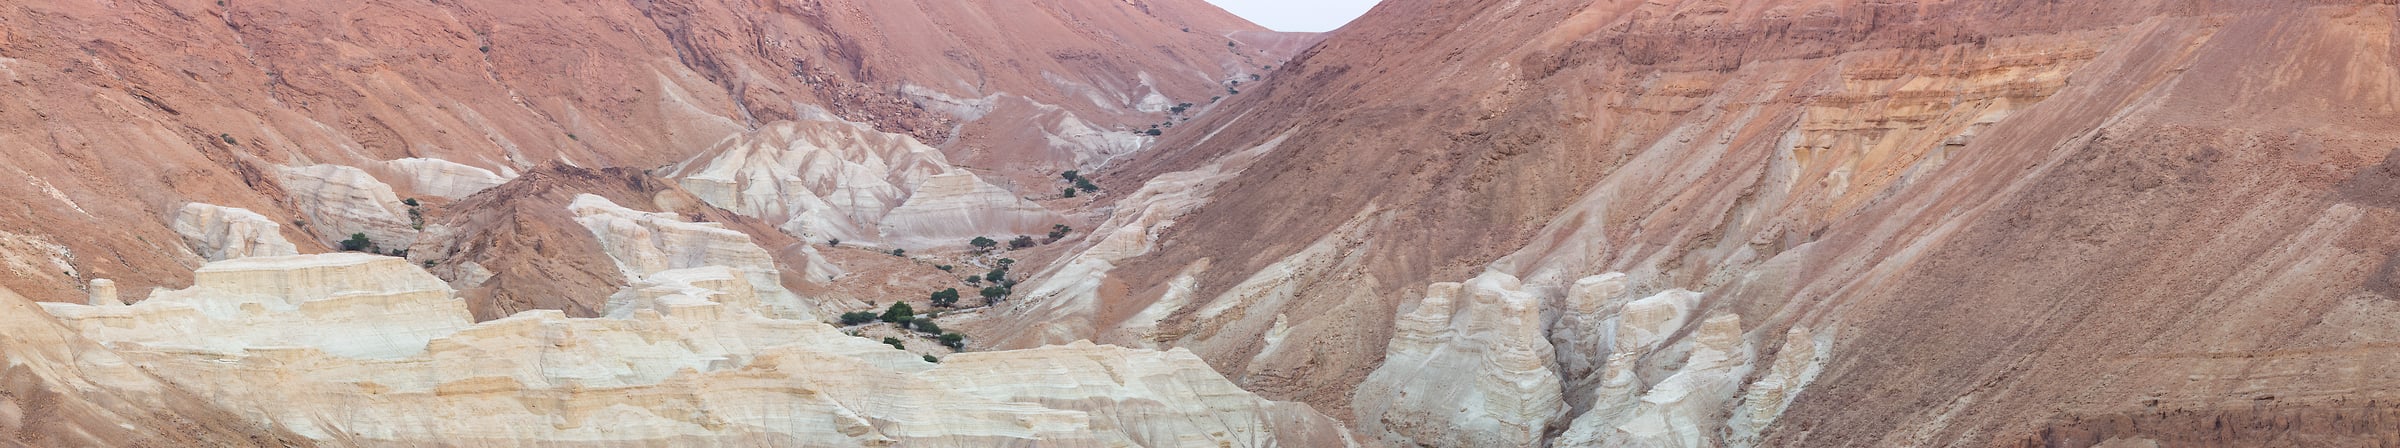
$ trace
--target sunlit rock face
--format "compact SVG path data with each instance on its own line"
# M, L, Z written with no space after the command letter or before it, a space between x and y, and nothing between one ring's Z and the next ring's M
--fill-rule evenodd
M761 293L734 268L715 264L646 273L642 298L622 304L620 316L577 320L557 311L535 311L470 325L465 305L443 282L404 260L355 252L218 261L201 268L193 288L160 292L136 305L44 304L60 321L241 418L323 442L364 446L413 446L431 443L487 445L624 445L981 446L1029 444L1071 446L1354 446L1344 426L1302 404L1268 401L1237 388L1191 354L1080 344L1017 351L959 354L938 364L813 320L779 319L752 303ZM697 231L670 225L615 227L636 234ZM583 203L582 208L625 220L605 204ZM106 356L111 350L91 347L87 356Z
M951 164L941 152L906 135L879 132L860 124L830 121L774 122L755 132L733 136L689 160L662 170L661 175L672 179L712 205L775 223L788 234L818 240L832 239L919 249L985 235L1032 235L1047 232L1050 225L1064 222L1061 216Z
M408 216L408 208L390 186L362 169L338 165L316 165L304 167L280 167L284 189L290 193L293 206L306 218L305 223L314 230L320 242L332 247L339 247L340 242L356 235L364 235L370 243L369 249L384 251L406 248L413 244L419 233Z
M671 290L696 288L694 281L721 280L742 282L739 288L715 288L722 291L740 291L744 293L713 300L751 309L773 316L794 319L814 319L821 313L781 285L781 273L771 255L745 234L714 223L689 223L674 214L642 212L626 208L597 195L578 195L567 208L600 242L602 249L626 276L628 288L612 298L608 313L622 317L630 310L622 302L636 296L654 300L659 293L642 290Z
M384 359L420 354L429 340L465 328L472 319L455 305L449 285L403 259L358 253L245 258L211 263L196 271L193 288L158 292L130 306L96 306L44 303L44 307L88 338L106 344L133 344L157 350L181 350L222 355L239 354L254 347L307 348L345 357Z
M173 221L173 228L197 254L210 261L217 261L255 256L281 256L298 254L296 246L281 234L282 225L250 210L199 203L189 203L179 209Z
M420 194L451 199L459 199L502 184L515 176L514 170L505 170L499 173L478 167L435 158L404 158L383 162L379 168L384 179L392 179L393 186Z
M1362 430L1388 444L1408 446L1530 446L1539 444L1544 436L1567 412L1559 376L1551 370L1554 350L1544 335L1540 303L1512 276L1493 271L1465 283L1435 283L1428 288L1424 299L1398 319L1385 363L1361 385L1353 406Z

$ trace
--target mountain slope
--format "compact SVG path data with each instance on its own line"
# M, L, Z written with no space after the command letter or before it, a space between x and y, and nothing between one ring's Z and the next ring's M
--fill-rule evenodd
M829 116L924 140L999 176L1045 177L1079 163L1078 153L1131 150L1046 140L1069 123L1085 137L1144 140L1133 133L1170 118L1167 104L1205 102L1228 80L1246 77L1280 61L1289 48L1230 45L1227 37L1264 31L1196 0L1025 0L948 7L884 1L374 2L148 0L93 3L30 2L0 9L0 88L10 100L0 111L0 152L20 182L0 182L0 194L27 201L0 213L0 232L29 242L8 248L10 258L55 259L61 267L20 268L1 283L41 300L70 300L81 277L122 279L130 292L183 284L203 258L182 247L165 223L190 202L256 211L309 253L363 231L393 247L407 240L406 218L373 222L314 222L317 191L293 191L284 168L335 165L376 171L398 159L437 159L503 179L550 161L590 168L665 166L768 123ZM1048 131L960 129L982 120L1015 121L1048 119ZM400 198L470 193L454 188L428 189L379 174ZM52 231L74 226L112 226L108 234ZM981 158L983 154L1048 154L1045 158Z
M1145 191L1117 199L1119 221L1088 244L1085 267L1063 266L1033 283L1058 285L1016 307L1010 346L1097 336L1103 342L1192 349L1252 391L1317 404L1387 442L1448 444L1496 440L1574 445L2095 443L2112 438L2173 444L2388 443L2389 433L2357 422L2388 418L2390 349L2388 273L2382 162L2400 142L2400 57L2391 1L1445 2L1390 1L1209 115L1167 133L1161 147L1101 173L1111 189ZM1480 408L1435 418L1363 393L1395 381L1465 384L1518 401L1561 400L1558 413ZM1439 370L1384 362L1417 353L1412 337L1454 353L1493 353ZM1415 313L1436 302L1458 337L1428 334ZM1164 206L1172 219L1133 219L1124 210ZM1553 392L1510 384L1546 376L1563 385ZM1237 174L1189 187L1194 176L1230 169ZM2191 434L2204 421L2231 427Z

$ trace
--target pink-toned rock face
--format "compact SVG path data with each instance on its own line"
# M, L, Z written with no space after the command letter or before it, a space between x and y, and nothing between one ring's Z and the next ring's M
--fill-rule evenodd
M1572 424L1591 443L1690 444L1695 433L1765 445L2196 444L2393 444L2394 431L2351 422L2388 420L2397 378L2380 372L2396 358L2389 257L2396 252L2388 159L2400 144L2400 60L2391 2L1929 1L1424 2L1391 1L1159 143L1103 175L1117 191L1197 170L1272 140L1281 143L1166 225L1141 228L1160 249L1111 260L1102 277L1074 269L1085 306L1025 306L1022 344L1090 336L1109 342L1188 347L1251 391L1315 404L1366 428L1357 400L1402 357L1410 299L1493 270L1520 278L1545 308L1548 336L1584 348L1591 318L1571 295L1579 278L1620 271L1630 298L1683 289L1700 296L1678 326L1642 334L1660 347L1621 371L1633 405L1620 417ZM1609 358L1585 350L1560 356L1571 414L1589 414ZM1488 414L1463 411L1447 426L1426 419L1368 438L1479 431ZM1721 368L1695 368L1708 346L1723 355ZM1725 343L1726 321L1738 329L1740 344Z
M132 290L187 284L191 260L169 243L180 237L165 224L187 202L248 209L284 226L301 253L333 249L353 233L366 233L389 248L405 247L412 219L392 204L393 218L325 215L284 170L325 164L368 171L401 199L459 199L544 163L652 169L683 161L726 139L779 121L826 118L860 123L934 147L1002 185L1042 186L1013 194L1057 193L1039 180L1142 147L1148 126L1192 117L1167 111L1175 103L1207 104L1232 79L1246 80L1296 53L1295 36L1274 35L1197 0L1019 0L958 6L851 0L772 2L701 0L633 2L562 0L460 4L351 4L310 1L139 1L111 3L39 2L0 13L0 95L17 100L0 109L0 153L10 161L0 197L26 199L0 213L0 231L27 234L71 250L78 270L117 278ZM76 275L44 268L0 282L41 300L77 300ZM35 227L101 227L112 232L25 232Z

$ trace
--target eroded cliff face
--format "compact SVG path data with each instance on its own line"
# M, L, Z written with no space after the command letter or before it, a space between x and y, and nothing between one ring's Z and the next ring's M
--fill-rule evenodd
M185 286L199 263L224 254L186 254L169 222L190 202L248 210L282 226L300 252L320 252L363 232L385 250L412 247L417 221L398 200L460 200L545 164L653 169L690 159L722 141L784 121L831 117L916 141L961 160L1018 197L1056 193L1053 187L1018 192L1014 185L1142 149L1148 126L1189 119L1237 81L1280 63L1310 37L1275 35L1197 0L1030 0L944 5L875 1L418 2L372 3L147 0L103 3L26 3L0 14L0 95L16 100L0 110L0 150L10 161L0 193L25 205L0 212L0 231L26 238L25 260L52 254L70 269L31 269L0 282L40 300L78 300L83 279L109 277L135 290ZM117 229L102 233L55 232L76 226Z
M2390 153L2400 146L2400 54L2390 1L2228 2L1389 2L1208 115L1166 133L1160 146L1102 172L1114 190L1167 188L1236 160L1240 175L1209 183L1167 219L1111 221L1094 235L1149 235L1127 256L1099 238L1083 247L1087 268L1056 270L1038 284L1082 285L1016 304L1018 346L1078 339L1191 349L1250 391L1315 404L1380 440L1575 446L1876 445L2159 443L2163 444L2388 443L2393 433L2355 423L2389 418L2391 354L2388 215ZM1514 278L1538 320L1431 333L1427 305L1496 274ZM1396 383L1519 384L1522 363L1553 374L1559 386L1511 391L1533 402L1565 402L1565 415L1477 408L1394 393ZM1492 340L1532 340L1554 351L1537 362L1465 361ZM1455 301L1453 316L1518 316L1512 307ZM1119 215L1158 203L1139 193L1115 198ZM2203 419L2223 423L2204 436L2184 431Z
M304 440L349 446L488 445L785 445L830 446L1048 444L1074 446L1356 446L1344 425L1301 404L1263 400L1233 385L1188 351L1150 351L1084 344L952 356L940 361L849 334L816 320L787 319L771 298L792 294L774 285L745 280L740 257L721 257L713 244L691 244L680 260L715 264L639 274L634 292L611 297L609 318L570 318L556 310L538 310L474 324L464 301L443 281L403 259L359 253L248 258L207 264L191 289L164 291L138 303L44 304L42 308L101 344L66 345L108 389L155 394L191 392L224 410L193 414L244 429L286 428ZM655 222L672 217L637 214L587 194L575 204L613 247L646 233L657 239L708 238L709 226ZM637 270L653 257L612 255ZM167 375L174 387L159 385L143 371ZM34 330L68 334L54 323ZM138 415L113 417L139 424Z

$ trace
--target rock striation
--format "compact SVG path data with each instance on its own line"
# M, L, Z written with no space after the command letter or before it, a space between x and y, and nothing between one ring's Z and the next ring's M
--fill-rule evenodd
M305 438L346 445L393 446L426 444L787 445L834 446L906 445L1237 446L1355 446L1339 423L1297 403L1267 401L1237 388L1188 352L1161 352L1082 344L1009 352L961 354L937 364L815 321L771 318L750 308L715 300L760 295L724 265L668 270L650 276L691 289L633 304L621 317L577 319L556 311L535 311L470 325L465 305L437 279L398 258L344 253L285 257L257 257L209 264L191 289L167 291L134 306L43 305L46 310L80 331L256 424L284 427Z
M810 240L834 239L911 248L950 244L977 236L1041 234L1064 219L1057 214L950 164L941 152L906 135L879 132L859 123L812 120L774 123L752 133L730 137L689 160L662 170L661 176L671 178L709 204L773 223L785 232Z
M415 241L419 233L407 214L408 208L391 187L366 171L355 167L336 165L315 165L304 167L280 167L283 187L291 196L292 206L300 212L321 243L329 247L340 247L340 242L358 234L364 234L377 252L409 248Z
M774 258L747 235L714 223L691 223L672 213L647 213L626 208L600 196L582 193L568 205L568 210L599 242L604 252L626 276L627 289L612 297L608 314L624 318L634 309L630 300L658 301L669 295L680 295L686 301L707 300L773 317L811 321L823 314L781 285L781 272ZM677 291L740 291L742 293L710 300L709 296ZM739 288L702 288L703 284L716 284L729 281L742 283Z
M473 194L502 184L515 177L514 170L505 169L500 173L477 167L435 158L403 158L380 163L379 170L384 179L392 179L395 187L420 194L450 199L461 199Z
M189 203L180 208L174 218L172 227L197 254L209 261L218 261L255 256L282 256L298 254L297 247L283 237L281 224L251 210L199 203Z
M1390 446L1534 446L1568 415L1560 377L1552 369L1554 349L1545 336L1541 304L1515 277L1492 271L1465 283L1434 283L1416 307L1398 318L1385 363L1360 385L1352 406L1360 430Z

